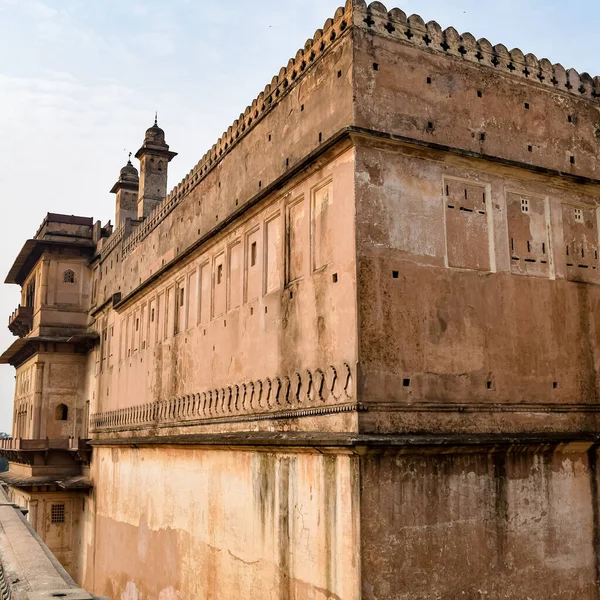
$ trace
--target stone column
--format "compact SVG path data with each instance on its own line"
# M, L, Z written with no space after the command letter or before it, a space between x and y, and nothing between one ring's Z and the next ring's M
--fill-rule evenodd
M29 522L33 528L37 530L38 503L38 499L31 499L29 502L29 512L27 516Z
M33 418L32 439L40 439L45 436L46 429L45 424L42 428L42 392L43 388L44 362L37 362L35 366L34 387Z
M38 305L41 309L41 307L48 304L48 291L49 269L50 264L49 261L42 259L40 288L39 301Z

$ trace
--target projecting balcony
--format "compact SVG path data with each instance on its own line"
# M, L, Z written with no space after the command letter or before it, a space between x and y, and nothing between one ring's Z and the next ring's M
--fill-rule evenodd
M0 455L12 462L29 465L33 465L38 462L35 457L44 457L43 462L45 463L49 453L66 453L71 456L73 464L78 464L82 462L89 462L89 457L91 449L86 440L84 439L69 437L71 438L50 439L46 438L40 439L6 438L0 440Z
M12 314L9 319L8 327L12 334L22 338L26 336L31 331L33 322L33 308L19 305L17 309Z

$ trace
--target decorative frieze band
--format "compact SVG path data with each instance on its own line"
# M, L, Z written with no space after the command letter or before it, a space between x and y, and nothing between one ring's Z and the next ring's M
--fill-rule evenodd
M353 368L346 363L338 367L330 365L324 369L307 370L288 376L261 379L228 386L116 410L93 414L90 419L91 430L97 432L118 428L154 427L164 425L178 426L205 420L219 420L229 417L247 417L254 419L278 418L319 414L323 408L328 408L330 413L339 412L355 397Z

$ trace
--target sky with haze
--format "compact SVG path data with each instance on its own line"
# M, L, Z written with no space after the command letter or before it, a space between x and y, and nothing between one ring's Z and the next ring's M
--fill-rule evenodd
M3 279L26 239L32 237L47 212L91 216L104 222L114 218L114 197L109 192L130 152L136 152L157 111L169 145L180 155L170 164L169 189L181 179L297 51L344 0L269 0L208 2L203 0L0 0L0 191L4 217L0 239L0 274ZM507 0L492 2L485 0L399 0L394 6L458 30L528 52L593 75L600 75L600 2L596 0ZM0 431L11 431L15 369L0 365ZM0 290L0 318L7 319L19 302L19 287L4 285ZM0 330L0 352L12 343L13 337L4 326Z

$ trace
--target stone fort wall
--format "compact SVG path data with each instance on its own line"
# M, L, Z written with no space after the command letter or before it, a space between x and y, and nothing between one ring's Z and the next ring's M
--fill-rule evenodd
M597 579L598 484L596 447L598 256L598 79L437 25L375 3L353 1L337 12L145 222L125 224L100 249L99 268L104 269L92 316L103 343L89 359L89 390L94 402L92 477L97 488L83 527L90 543L81 557L86 586L131 600L146 595L205 597L338 598L531 597L594 598ZM124 542L115 555L113 538Z

